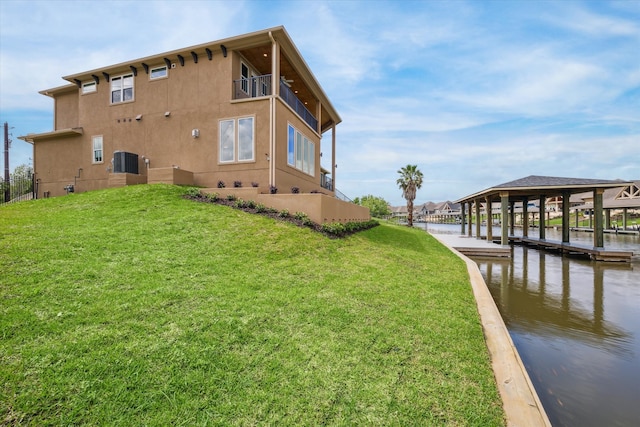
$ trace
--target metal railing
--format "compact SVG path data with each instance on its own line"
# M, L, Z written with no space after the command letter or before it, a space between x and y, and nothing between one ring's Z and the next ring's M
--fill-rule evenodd
M308 125L315 131L317 131L318 122L314 115L307 109L303 102L300 101L295 94L286 84L281 81L280 84L280 96Z
M10 203L19 201L35 199L36 197L36 189L34 183L34 175L31 175L26 176L12 177L8 182L0 179L0 188L2 196L0 196L0 204Z
M328 190L333 191L333 179L325 174L321 174L321 187Z
M233 81L234 89L234 99L242 99L253 98L272 95L271 74L267 74ZM308 110L304 104L286 84L280 81L280 97L316 132L317 130L318 121L314 115Z
M338 190L336 188L335 191L335 197L341 200L352 203L354 202L344 194Z
M262 75L248 78L244 78L234 81L234 99L238 99L253 98L272 95L271 75Z

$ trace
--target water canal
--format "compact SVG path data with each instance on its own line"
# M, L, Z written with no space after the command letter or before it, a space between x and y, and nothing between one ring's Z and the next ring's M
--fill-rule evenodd
M570 257L520 246L513 246L511 259L483 258L474 259L480 269L552 424L558 426L640 426L640 260L636 256L631 263L613 263L597 262L582 258ZM636 235L617 235L605 234L605 247L629 250L640 256L640 237ZM420 224L431 233L460 233L460 225ZM581 232L572 232L570 238L572 242L592 244L593 234ZM561 232L547 229L547 239L562 240Z

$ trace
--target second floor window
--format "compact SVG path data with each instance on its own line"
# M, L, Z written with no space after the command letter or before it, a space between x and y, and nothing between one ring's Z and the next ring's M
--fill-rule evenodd
M92 93L97 91L97 86L95 81L89 81L91 82L86 82L82 84L82 92L83 94Z
M134 82L133 78L133 74L129 74L121 76L115 77L111 79L111 102L112 104L130 101L132 101L134 96L133 87Z
M168 76L168 70L167 66L160 66L158 67L152 68L150 72L150 79L155 79L164 78Z

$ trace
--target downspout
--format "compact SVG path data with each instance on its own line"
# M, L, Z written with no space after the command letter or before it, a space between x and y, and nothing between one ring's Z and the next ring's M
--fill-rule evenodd
M279 94L279 79L277 75L277 49L276 42L270 30L268 33L272 43L272 76L271 80L272 92L270 99L270 135L268 160L269 164L269 185L274 187L276 186L275 177L275 167L276 163L275 159L276 147L276 113L275 109L276 105L275 102L276 98Z

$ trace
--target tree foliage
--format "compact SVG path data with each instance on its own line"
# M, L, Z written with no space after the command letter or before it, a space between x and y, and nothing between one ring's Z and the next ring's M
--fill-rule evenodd
M408 221L408 225L413 227L413 202L416 197L417 190L421 188L423 181L423 174L417 167L417 165L408 165L397 171L401 175L397 180L397 184L402 191L402 195L407 201Z
M391 213L388 202L382 198L371 195L366 195L361 197L357 197L354 199L354 203L369 208L370 212L373 217L382 218L390 215Z

